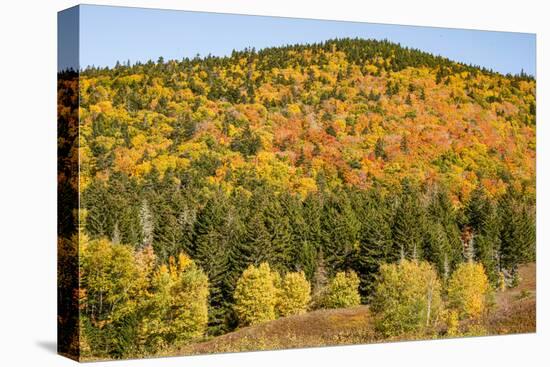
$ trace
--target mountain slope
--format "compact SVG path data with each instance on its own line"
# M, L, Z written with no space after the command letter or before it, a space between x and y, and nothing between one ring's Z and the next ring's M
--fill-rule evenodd
M232 190L237 187L247 189L256 181L266 182L281 190L289 190L304 196L325 187L334 188L348 185L364 188L379 182L393 188L406 176L419 183L437 182L449 187L457 201L465 201L475 186L481 183L494 195L501 195L509 183L534 185L535 155L535 80L525 76L505 76L385 42L344 39L313 45L300 45L256 51L246 50L224 58L208 57L199 59L120 66L113 69L88 69L81 74L83 188L93 179L104 180L117 171L139 179L154 173L163 176L167 171L179 173L190 170L210 185Z

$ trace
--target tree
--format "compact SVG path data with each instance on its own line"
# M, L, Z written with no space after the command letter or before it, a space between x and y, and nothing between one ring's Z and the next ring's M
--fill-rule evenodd
M84 296L82 302L82 321L87 341L93 350L105 356L122 357L134 350L134 338L137 319L136 314L139 304L139 295L143 291L139 271L134 260L134 254L132 248L126 245L118 244L114 245L106 239L100 239L82 243L80 253L81 260L80 265L81 286Z
M462 243L460 237L459 220L459 213L454 207L450 199L448 191L438 187L435 192L431 197L427 210L427 215L425 239L424 258L434 265L444 283L447 281L451 273L462 260Z
M228 319L232 306L232 298L236 280L240 275L239 270L242 264L235 262L235 258L241 258L235 255L242 238L242 226L239 215L224 193L218 192L206 202L205 206L199 211L195 225L195 248L194 258L207 275L210 282L209 309L209 333L216 335L226 331L228 327Z
M479 318L487 308L488 302L488 298L492 292L483 265L472 262L460 264L450 278L447 290L450 308L458 312L460 318Z
M326 290L328 283L328 277L324 257L322 249L317 253L316 266L315 271L312 278L313 292L313 301L314 307L322 307L323 303L324 294Z
M499 204L500 217L502 222L500 236L501 241L500 258L500 266L507 276L507 281L508 285L513 285L517 284L518 278L517 269L519 264L534 260L535 254L536 226L534 206L528 204L524 198L518 193L511 189L507 193L501 200Z
M171 256L168 265L164 264L156 268L156 257L150 244L136 252L132 247L121 244L114 244L105 239L85 241L81 249L81 285L82 289L81 306L81 326L82 338L94 356L117 358L145 353L154 353L168 346L180 346L203 336L205 331L208 319L208 280L206 276L187 255L180 254L177 261Z
M277 301L276 294L276 277L267 263L262 263L257 267L250 265L243 273L237 282L234 295L235 303L234 308L241 326L255 325L267 321L276 319L275 306Z
M441 299L441 285L433 266L426 262L404 260L397 264L385 264L381 266L379 276L375 286L375 291L371 306L375 319L375 326L378 331L388 337L406 334L423 334L433 327L438 319L443 307Z
M333 271L342 270L353 268L355 261L356 253L358 246L358 236L360 229L360 223L353 208L350 197L344 189L337 192L326 195L321 219L322 231L322 244L327 263Z
M384 138L378 138L378 139L376 142L374 151L376 159L377 158L379 158L383 160L387 160L387 154L385 150L385 143L383 139Z
M468 226L473 232L472 244L475 250L475 259L482 263L491 283L496 285L498 281L500 270L500 263L501 240L500 234L501 228L501 222L499 216L498 209L494 204L487 196L483 187L478 186L472 194L465 207L465 214Z
M399 258L414 259L421 259L423 255L422 253L425 237L426 212L420 201L418 192L409 181L404 181L402 191L398 198L398 205L395 214L392 228L394 256L398 254Z
M142 246L152 245L153 241L153 234L154 228L152 215L150 210L148 200L144 199L141 205L139 216L141 228L142 240Z
M247 125L242 132L240 136L235 138L231 143L231 149L239 152L246 157L254 155L259 152L262 147L262 143L260 138L257 134L253 133L249 125Z
M283 317L292 315L301 314L306 312L311 298L310 294L311 292L311 287L305 276L304 272L292 272L284 275L279 286L277 301L276 306L276 311L278 315Z
M323 298L323 306L326 308L342 308L355 306L360 304L360 297L358 289L359 287L359 278L356 273L352 271L346 272L338 272L330 281Z
M152 293L145 305L143 312L143 320L140 326L140 336L143 341L145 348L148 352L156 352L168 346L178 347L203 336L206 330L208 319L208 279L202 270L186 255L181 253L176 261L172 256L168 265L161 265L152 278Z
M376 192L366 197L356 197L354 201L358 207L356 210L361 223L361 228L359 236L359 245L356 268L361 281L360 288L362 295L366 301L372 294L373 285L380 266L383 263L397 260L392 251L391 211L386 200Z

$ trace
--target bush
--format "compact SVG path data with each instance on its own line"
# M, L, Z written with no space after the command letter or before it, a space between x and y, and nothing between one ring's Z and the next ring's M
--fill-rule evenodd
M334 278L330 282L324 294L322 305L326 308L342 308L360 305L360 296L358 290L360 280L355 272L350 271L348 272L338 272Z
M292 273L287 273L281 281L279 288L277 300L277 306L276 306L278 315L283 317L292 315L301 314L306 312L311 298L310 294L311 290L310 285L305 276L304 272L296 272Z
M271 270L267 263L262 263L257 267L250 265L242 274L237 283L234 295L235 304L234 308L241 326L253 325L272 320L276 318L275 309L275 305L277 300L276 293L276 276Z
M458 336L460 335L459 326L460 326L459 321L458 313L454 310L450 310L450 311L446 313L446 323L447 329L446 334L449 336L453 337Z
M452 275L449 281L448 288L449 307L457 311L461 319L468 318L477 318L481 316L486 309L491 292L490 285L483 266L479 263L469 262L460 264Z
M398 264L383 264L380 269L380 273L375 285L375 291L371 307L375 315L375 328L387 337L410 333L424 333L430 327L434 325L442 309L440 282L434 269L429 263L404 260Z

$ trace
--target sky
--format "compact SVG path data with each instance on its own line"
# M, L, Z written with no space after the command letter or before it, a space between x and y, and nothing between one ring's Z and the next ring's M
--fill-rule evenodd
M536 75L536 39L535 34L486 31L351 22L241 15L135 8L86 5L81 5L79 37L80 47L79 64L81 68L91 65L100 66L114 66L117 62L156 61L161 55L165 60L208 55L222 56L230 54L233 49L241 50L247 47L263 48L289 44L317 42L333 38L354 37L388 40L458 61L486 67L502 73L518 73L523 69L527 74Z

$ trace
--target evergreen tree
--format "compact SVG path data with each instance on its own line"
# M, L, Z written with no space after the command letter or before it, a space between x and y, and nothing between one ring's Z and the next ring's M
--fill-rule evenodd
M424 253L425 253L425 259L434 264L442 280L446 282L454 269L462 260L462 244L460 238L460 230L458 224L458 213L454 208L451 202L448 192L442 188L437 188L431 198L427 209L428 219L426 223L426 233Z
M377 192L370 195L364 195L362 200L356 198L355 202L360 202L362 208L358 209L358 213L362 213L360 218L361 222L361 228L359 236L359 243L358 258L356 267L361 281L360 286L361 294L366 301L371 295L372 287L380 265L385 262L389 262L397 260L392 252L391 211L386 200L381 197Z
M506 272L507 277L512 279L507 282L512 285L517 284L517 269L519 264L531 261L535 256L535 242L536 236L534 207L528 204L524 198L519 193L512 189L509 189L505 196L500 200L499 207L501 222L502 222L500 236L501 240L500 257L500 265L502 270Z
M473 232L472 244L475 252L474 253L475 259L479 261L485 268L490 281L494 284L498 281L499 275L499 257L501 244L500 233L500 221L496 206L491 201L487 196L483 188L479 185L473 192L465 208L465 216L467 221L467 225Z
M323 249L326 261L330 269L334 272L341 270L353 269L358 247L358 236L360 228L360 224L353 210L350 199L345 190L329 194L325 199L321 222L323 234Z
M397 200L398 200L392 227L393 246L392 253L393 257L398 257L402 259L422 259L422 252L425 238L426 220L426 213L420 202L419 193L407 180L402 184L402 191Z
M216 335L227 330L229 313L232 300L232 292L236 278L234 268L230 262L230 255L238 242L241 235L241 227L239 223L239 216L231 206L227 197L221 192L217 192L215 196L208 200L205 206L198 214L195 229L195 258L197 262L205 271L210 281L209 314L209 333Z

